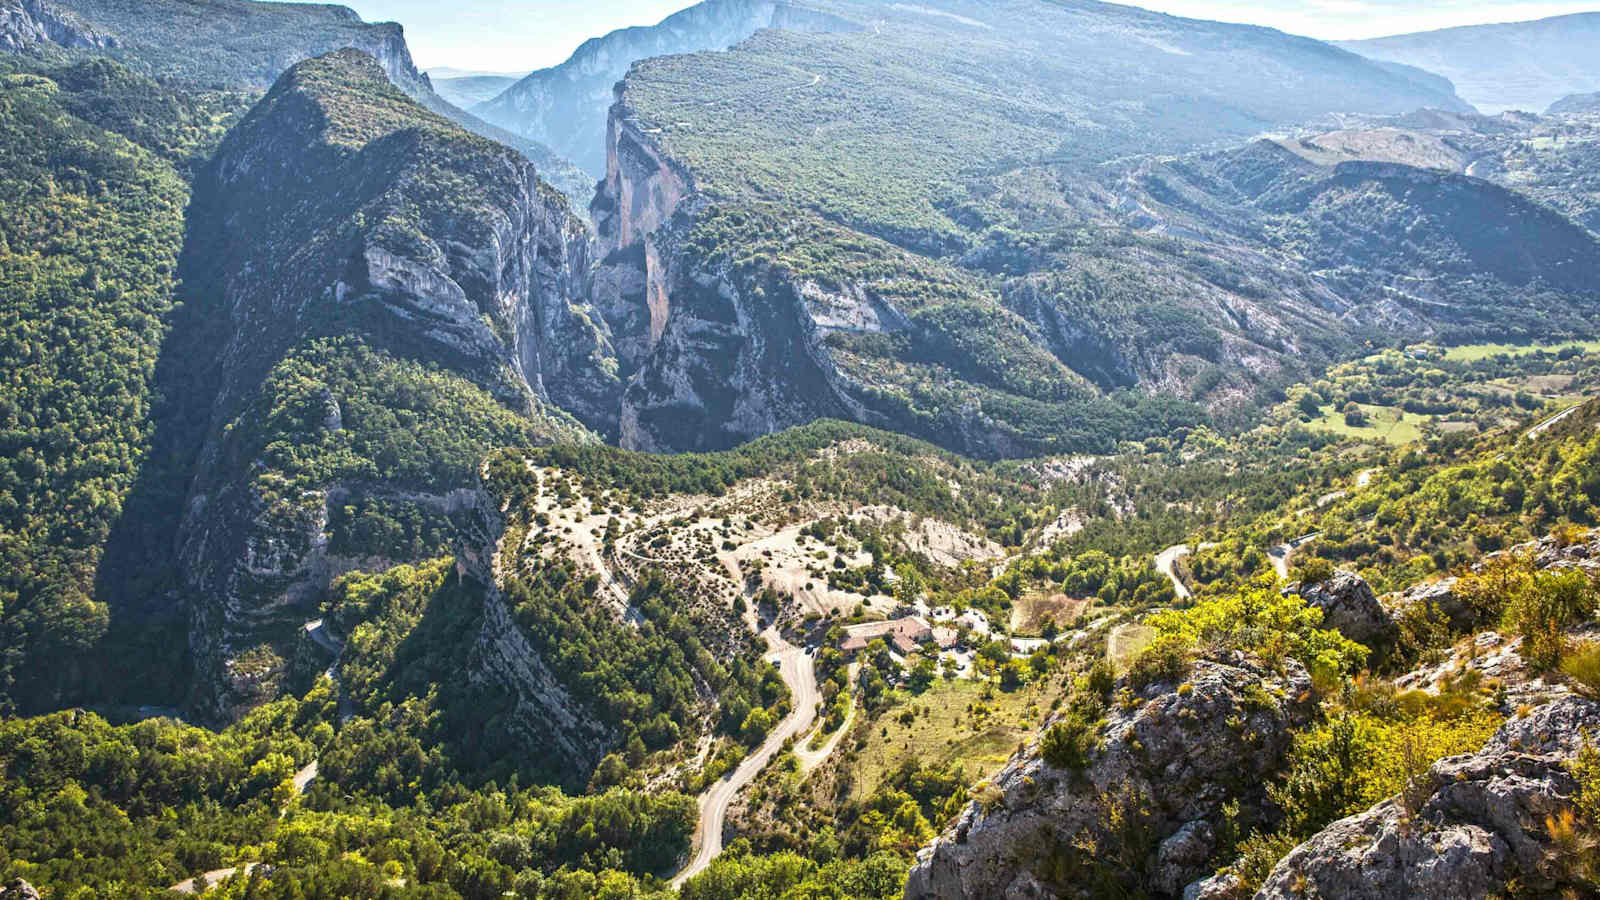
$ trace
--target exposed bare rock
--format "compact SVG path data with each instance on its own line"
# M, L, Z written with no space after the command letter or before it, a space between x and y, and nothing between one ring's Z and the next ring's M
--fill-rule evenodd
M12 0L0 6L0 50L17 51L42 43L50 43L66 48L106 48L119 46L117 39L86 24L69 11L42 0Z
M1456 578L1451 577L1413 586L1399 593L1386 595L1382 600L1391 617L1397 621L1405 617L1416 615L1445 624L1454 632L1470 631L1479 624L1480 615L1455 593Z
M41 900L41 895L33 885L21 878L13 878L6 886L0 889L0 900Z
M1413 586L1401 592L1385 595L1380 601L1390 618L1397 622L1409 617L1423 617L1447 626L1453 633L1464 634L1489 625L1488 612L1474 607L1456 592L1456 577L1446 578ZM1512 554L1528 555L1538 569L1576 568L1600 576L1600 532L1592 531L1575 541L1561 541L1549 536L1487 555L1473 566L1473 571L1482 571L1486 561Z
M1407 801L1403 795L1333 824L1282 859L1256 896L1258 900L1295 897L1386 898L1433 897L1480 898L1501 894L1513 877L1535 895L1553 895L1562 887L1551 880L1543 864L1549 846L1543 823L1547 817L1569 807L1579 787L1567 768L1588 735L1600 728L1600 703L1566 697L1506 723L1478 753L1446 758L1435 763Z
M1222 803L1236 797L1247 815L1265 815L1265 776L1277 768L1289 744L1291 729L1306 723L1313 711L1309 676L1296 663L1280 676L1238 659L1232 663L1200 662L1184 685L1160 684L1148 686L1133 709L1113 708L1101 730L1102 742L1081 774L1054 768L1033 752L1017 755L993 781L999 796L970 804L952 829L921 852L907 884L906 898L1029 897L1089 896L1108 882L1160 896L1178 896L1186 885L1207 873L1207 862L1215 850L1215 827ZM1149 836L1148 844L1132 848L1113 823L1114 809L1128 828Z
M1195 881L1186 887L1183 893L1183 900L1241 900L1249 895L1240 877L1230 872L1217 874Z
M1336 629L1345 636L1374 650L1380 650L1392 644L1397 634L1397 627L1370 587L1359 575L1348 571L1338 571L1328 581L1313 585L1302 585L1299 592L1308 605L1322 609L1324 626Z

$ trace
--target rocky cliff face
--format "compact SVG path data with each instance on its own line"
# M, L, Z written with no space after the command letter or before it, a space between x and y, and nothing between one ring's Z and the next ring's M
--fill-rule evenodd
M560 65L531 73L495 97L472 108L473 112L496 125L545 144L597 177L607 170L607 111L611 103L613 86L635 61L650 57L707 50L723 50L763 28L807 30L859 30L859 25L821 11L778 0L706 0L672 15L654 26L625 28L587 41Z
M179 539L180 564L192 602L192 648L200 674L191 705L209 720L271 692L279 671L270 649L336 573L357 565L382 568L393 553L357 538L330 540L334 519L356 510L407 508L429 522L446 522L466 504L474 456L423 444L408 452L423 458L445 453L424 471L381 448L404 435L405 421L353 415L374 394L401 390L397 403L423 411L440 398L405 399L410 360L420 361L460 397L485 406L453 439L486 449L526 426L528 439L559 425L554 403L578 410L600 407L609 382L605 333L576 305L587 264L587 233L521 155L463 132L417 106L393 87L375 59L347 49L294 66L228 138L198 182L184 266L193 304L227 321L207 374L215 393ZM365 465L307 466L307 455L343 445ZM360 394L340 393L352 378L369 384ZM284 403L303 410L287 424Z
M152 0L135 4L106 0L8 0L0 6L0 35L21 33L15 26L26 22L33 39L20 44L1 35L0 48L17 49L41 38L68 49L94 49L175 83L194 82L210 88L217 85L267 87L286 69L300 60L346 47L359 49L376 59L394 84L414 97L433 93L426 76L415 68L400 25L393 23L366 23L349 7L319 4L275 8L249 0Z
M103 34L88 26L67 10L41 0L9 0L0 9L0 50L19 51L41 43L48 43L70 49L115 47L118 43L115 37Z
M1530 896L1559 896L1563 888L1581 891L1583 884L1563 884L1559 861L1562 853L1585 852L1553 846L1547 820L1572 807L1579 787L1568 765L1600 726L1600 702L1565 697L1505 723L1478 753L1438 760L1412 792L1335 823L1293 851L1278 864L1256 896L1257 900L1312 896L1349 898L1468 897L1501 896L1513 880Z
M1177 897L1186 885L1207 873L1225 800L1238 798L1246 816L1263 814L1265 774L1277 769L1289 745L1290 729L1306 724L1313 712L1309 677L1293 663L1285 676L1273 676L1238 660L1232 664L1201 662L1183 685L1151 684L1132 709L1113 709L1101 731L1101 743L1081 773L1057 769L1031 753L1018 754L994 780L995 797L974 801L947 832L919 854L904 891L908 900L923 898L1104 896L1111 891Z
M495 565L503 549L504 519L488 492L473 490L471 505L457 518L455 553L458 569L481 585L483 592L483 615L465 655L464 676L483 695L510 699L501 724L526 751L546 759L551 770L582 775L593 771L606 751L617 744L617 736L592 709L577 701L529 642L501 592Z
M851 388L834 365L821 339L833 328L854 328L875 331L904 327L904 318L856 290L842 296L773 269L738 271L725 260L710 260L685 245L706 202L695 193L692 175L664 153L618 101L608 123L607 176L591 208L602 258L593 278L591 296L613 331L620 368L629 383L619 413L618 439L631 449L723 449L748 438L831 415L884 424L851 395Z
M1185 26L1099 6L1045 39L1023 10L1053 17L1057 8L964 9L834 2L827 9L872 25L870 34L767 29L727 51L643 60L619 83L604 142L606 177L591 210L602 249L591 296L611 329L626 390L615 431L625 446L660 450L720 448L819 415L840 416L932 439L949 448L986 457L1098 449L1213 417L1242 422L1271 390L1397 332L1452 342L1510 333L1584 332L1600 310L1600 244L1576 222L1480 178L1312 153L1263 139L1229 150L1102 164L1115 150L1082 128L1096 102L1130 89L1128 80L1052 68L1085 23L1144 38L1115 47L1155 84L1216 91L1235 111L1173 116L1146 103L1153 147L1193 148L1271 121L1436 101L1460 108L1446 87L1309 42L1235 34L1223 25ZM1067 99L1060 124L1045 127L1039 113L968 103L972 58L1015 73L1013 94ZM1285 96L1193 68L1205 53L1226 55L1228 71L1295 69L1294 83L1330 85ZM1108 135L1137 131L1121 109L1105 111ZM919 66L903 67L903 58L935 46ZM973 159L1001 159L979 173Z
M1110 413L1094 406L1095 395L1133 388L1146 394L1198 398L1223 414L1271 380L1288 377L1357 350L1356 338L1401 332L1422 336L1475 336L1556 327L1578 329L1600 309L1592 278L1600 271L1600 243L1580 225L1506 188L1480 179L1391 163L1352 161L1322 166L1273 141L1173 160L1141 161L1110 174L1086 175L1057 167L985 178L969 190L989 199L965 213L983 237L952 266L825 223L803 211L727 201L633 108L630 82L622 83L609 125L607 175L591 208L601 249L590 295L609 325L626 383L617 433L625 446L644 449L714 449L820 416L839 416L928 438L950 448L985 456L1039 453ZM1060 222L1023 238L1029 216ZM972 269L998 276L987 283L967 277ZM1082 228L1101 236L1085 247Z

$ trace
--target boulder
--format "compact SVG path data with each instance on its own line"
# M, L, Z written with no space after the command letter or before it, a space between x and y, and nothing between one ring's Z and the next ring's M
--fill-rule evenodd
M1280 861L1256 896L1256 900L1282 900L1311 896L1382 900L1416 897L1483 898L1502 894L1514 878L1529 895L1551 896L1568 886L1554 882L1543 863L1549 848L1545 818L1570 808L1579 786L1567 768L1589 734L1600 733L1600 703L1568 696L1505 723L1479 752L1438 760L1409 794L1390 799L1367 811L1333 823Z
M1345 636L1374 650L1390 647L1399 633L1394 620L1379 601L1369 585L1357 574L1347 571L1338 571L1329 580L1316 584L1300 586L1299 592L1308 604L1323 610L1323 626L1336 629Z
M1182 896L1183 900L1242 900L1249 896L1240 877L1230 872L1223 872L1193 882L1185 888Z

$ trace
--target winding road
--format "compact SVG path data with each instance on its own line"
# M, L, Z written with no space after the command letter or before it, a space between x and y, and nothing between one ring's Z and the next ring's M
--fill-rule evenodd
M1175 573L1174 568L1177 560L1181 557L1190 553L1192 549L1184 543L1166 548L1156 555L1154 559L1154 566L1157 571L1167 577L1172 583L1176 598L1181 600L1188 599L1192 596L1192 592Z
M1320 536L1321 532L1314 532L1272 547L1268 551L1269 558L1280 580L1289 580L1289 564L1294 551L1306 543Z
M1583 404L1579 403L1546 419L1529 429L1523 436L1527 439L1534 439L1576 411Z
M817 749L808 749L805 740L798 740L793 750L800 763L802 775L811 772L823 763L838 745L853 723L856 710L856 698L853 689L849 695L849 704L845 718L839 728ZM854 685L859 671L859 663L851 663L848 669L847 684Z
M742 761L736 769L701 794L699 800L699 819L695 838L696 850L690 861L671 881L672 887L677 888L685 881L704 870L722 851L724 826L728 807L741 790L751 782L791 737L797 738L808 730L814 720L819 699L813 662L805 649L790 644L779 635L775 627L769 627L763 634L772 650L765 658L777 665L791 692L792 707L790 713L774 727L762 744Z
M237 865L208 871L203 874L205 888L200 890L195 878L186 879L171 886L167 890L185 894L199 893L232 876L241 869L247 874L258 866L258 862L250 862ZM293 796L298 796L303 793L307 786L318 775L318 763L314 760L292 775ZM312 632L312 623L306 623L307 631ZM321 620L316 620L319 627ZM284 810L280 810L281 817Z

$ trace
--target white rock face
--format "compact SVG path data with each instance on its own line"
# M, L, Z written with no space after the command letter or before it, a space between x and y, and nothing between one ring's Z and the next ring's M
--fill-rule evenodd
M18 51L40 43L53 43L66 48L99 48L116 47L118 43L115 37L102 34L83 23L69 12L43 0L22 0L0 8L0 50Z

